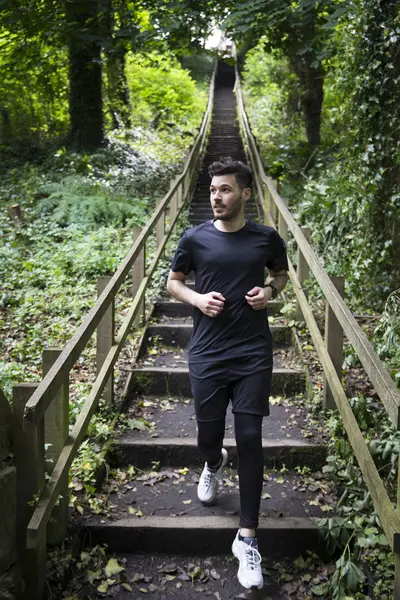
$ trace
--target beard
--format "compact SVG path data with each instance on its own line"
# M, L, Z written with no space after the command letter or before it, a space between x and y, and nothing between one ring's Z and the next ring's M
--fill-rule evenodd
M241 194L235 201L235 202L228 207L224 207L223 205L218 205L215 207L213 207L214 218L214 222L218 220L225 221L231 221L235 219L242 211L244 202L242 201ZM225 209L225 212L221 214L216 214L216 209L221 208Z

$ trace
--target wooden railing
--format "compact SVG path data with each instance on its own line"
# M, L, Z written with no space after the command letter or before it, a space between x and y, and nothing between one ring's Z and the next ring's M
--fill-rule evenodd
M45 353L43 365L43 379L38 385L28 384L15 386L13 396L15 423L15 446L17 469L17 492L18 552L26 588L26 599L39 600L43 597L45 581L46 544L48 536L60 544L65 535L67 523L66 512L68 505L68 472L87 431L88 426L102 395L107 403L113 403L113 370L128 335L144 308L145 293L183 207L190 198L205 151L212 118L215 74L214 70L210 87L208 106L198 135L181 174L171 182L170 190L159 202L146 227L136 232L136 240L120 266L112 277L99 279L97 301L64 349L48 349ZM97 375L87 399L70 432L68 421L68 381L70 372L94 333L97 333ZM114 335L114 300L123 283L129 275L133 277L132 284L133 301L116 335ZM156 237L156 250L150 266L146 269L146 242L154 233ZM52 462L46 482L45 444L50 444ZM165 220L168 211L168 226Z
M342 297L344 286L343 278L330 278L326 272L309 242L309 230L298 226L288 207L287 201L280 196L277 190L277 182L266 176L256 144L250 128L244 106L239 75L237 70L235 88L241 132L248 158L251 164L255 180L255 190L259 201L263 208L265 223L277 228L281 236L287 241L290 233L297 244L297 271L289 259L289 274L297 299L297 312L307 324L324 372L324 409L338 408L347 434L388 541L395 555L396 564L395 587L395 600L400 600L400 508L393 505L367 446L342 385L341 378L343 351L343 334L347 336L380 398L390 419L397 429L400 425L400 394L377 354L356 321ZM303 284L311 270L325 297L327 306L325 325L325 340L322 336L312 312ZM398 499L400 497L400 463L399 465Z

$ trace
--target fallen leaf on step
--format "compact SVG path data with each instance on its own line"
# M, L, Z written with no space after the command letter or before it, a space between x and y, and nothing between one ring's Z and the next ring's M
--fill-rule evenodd
M167 563L166 565L162 565L162 566L158 568L158 571L164 573L170 573L168 574L174 573L177 571L177 567L176 563Z
M234 487L235 484L230 480L226 478L224 478L223 481L224 485L228 487Z
M157 585L151 583L148 588L148 589L150 592L154 592L158 590L159 589Z
M104 582L98 586L97 589L98 591L102 593L106 593L108 590L108 586L107 582Z
M125 569L124 567L120 566L116 558L111 558L108 562L106 567L104 571L107 578L108 578L119 573Z
M177 472L182 475L185 475L189 473L189 468L186 467L179 469Z

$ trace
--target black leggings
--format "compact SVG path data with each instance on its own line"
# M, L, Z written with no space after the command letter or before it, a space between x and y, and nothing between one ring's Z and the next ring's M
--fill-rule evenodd
M252 529L257 527L258 523L261 495L263 483L263 470L264 464L262 446L262 416L242 413L236 413L234 417L235 421L235 433L238 455L238 467L241 509L239 527ZM216 421L206 422L198 422L198 445L209 466L214 466L219 463L225 430L225 418Z

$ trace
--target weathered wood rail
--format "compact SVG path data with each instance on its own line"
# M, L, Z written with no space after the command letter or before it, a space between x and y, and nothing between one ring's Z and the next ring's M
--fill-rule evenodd
M236 71L236 79L235 90L241 131L246 150L255 178L255 189L259 201L263 208L265 223L277 228L281 236L287 241L291 234L297 245L297 272L289 260L289 274L297 299L296 316L306 321L324 372L324 409L338 408L347 434L388 541L395 555L396 565L394 599L400 600L400 462L399 460L398 507L394 507L373 460L341 383L341 376L343 357L343 335L347 336L380 398L390 419L397 429L400 425L400 394L380 359L356 321L342 297L344 289L344 279L340 277L330 278L321 264L310 243L310 232L308 228L300 228L289 210L287 200L281 197L277 190L277 182L266 176L256 144L250 128L245 110L238 71ZM326 299L325 340L321 334L308 301L304 284L310 271L312 272Z
M129 333L144 312L145 294L171 234L185 205L190 198L205 151L212 118L215 74L215 69L210 86L208 106L200 129L182 172L171 183L169 191L159 202L146 227L135 231L135 241L122 263L112 277L100 277L98 283L98 299L64 349L47 349L43 358L43 380L38 384L20 384L13 389L14 429L14 446L17 470L17 540L18 556L25 585L25 600L40 600L44 597L47 542L61 543L65 537L67 528L68 488L68 472L83 440L89 424L101 397L109 404L114 403L113 370ZM87 399L70 432L68 418L68 389L69 373L94 334L97 334L97 375ZM132 277L132 303L116 335L114 334L115 298L127 277ZM150 266L146 270L146 242L154 233L156 238L156 250ZM46 466L45 447L49 443L52 463Z

